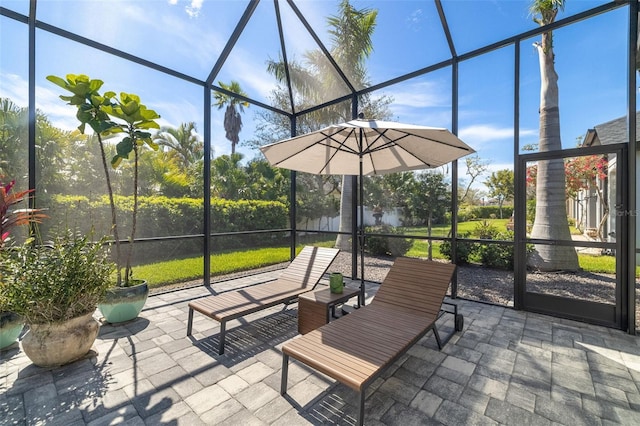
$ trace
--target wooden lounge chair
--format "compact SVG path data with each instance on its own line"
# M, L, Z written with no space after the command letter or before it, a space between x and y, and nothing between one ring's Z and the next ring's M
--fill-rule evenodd
M277 305L295 301L300 294L313 290L337 255L339 251L338 249L306 246L282 273L277 280L215 295L195 300L188 304L189 310L187 336L191 336L192 330L193 312L197 311L206 316L220 322L219 355L224 353L226 322Z
M442 310L443 301L456 265L416 259L397 258L372 302L348 315L285 343L282 348L283 358L281 394L286 394L289 356L329 376L359 392L359 415L358 424L363 425L366 387L431 329L441 350L454 332L462 329L463 319L458 313L456 304L453 312ZM455 315L455 328L443 343L436 327L436 321L445 311Z

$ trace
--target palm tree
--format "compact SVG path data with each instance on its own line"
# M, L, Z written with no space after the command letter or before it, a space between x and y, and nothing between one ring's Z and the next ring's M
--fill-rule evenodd
M204 144L198 137L195 122L183 123L177 128L165 126L161 128L154 138L154 143L160 146L169 148L168 157L175 157L178 163L185 171L194 164L203 159L204 153Z
M180 123L177 128L165 126L154 136L154 142L159 146L167 149L158 156L153 157L152 168L157 174L155 181L160 183L162 194L175 197L186 196L198 197L201 190L197 183L202 180L202 171L204 159L204 144L197 134L197 129L194 122Z
M364 86L367 82L367 74L365 62L373 50L371 38L376 26L377 10L365 9L357 10L350 5L348 0L343 0L340 5L340 11L339 15L328 18L328 22L331 28L328 32L331 34L334 47L331 52L334 57L354 86ZM343 176L342 188L340 200L340 219L339 232L345 232L338 234L335 246L343 250L348 250L350 236L345 233L351 231L352 223L352 199L354 194L353 181L349 176Z
M244 111L244 107L249 107L249 103L235 96L230 95L226 93L214 91L215 105L220 109L226 106L224 121L224 126L226 134L226 138L231 141L232 147L231 154L235 154L235 149L236 145L239 141L239 134L242 128L242 121L240 113ZM221 88L229 92L242 96L247 97L247 95L242 89L237 81L233 81L228 85L222 82L218 82Z
M238 153L228 155L222 155L212 161L212 171L211 175L212 193L215 197L231 200L235 200L246 199L245 194L247 187L247 175L241 164L244 155Z
M27 158L28 109L20 107L8 98L0 98L0 176L18 180L18 187L26 186L27 181L26 177L25 166Z
M330 54L354 87L365 87L368 83L367 71L364 63L373 50L371 38L376 24L377 10L367 9L356 10L347 0L342 0L339 6L338 14L327 19L332 43ZM320 50L305 52L306 67L294 62L289 63L290 78L299 99L295 99L301 108L315 106L327 99L342 96L348 90L345 83L336 78L331 64ZM344 102L306 115L298 120L298 130L302 129L311 131L338 122L351 120L352 116L350 103ZM335 246L343 250L350 251L349 243L352 221L351 201L354 193L351 176L343 176L340 200L340 222L339 231L346 233L338 235ZM366 116L384 119L390 115L387 106L390 102L390 98L379 98L373 101L365 94L360 101L361 109ZM270 61L267 68L281 83L285 81L285 67L282 61L276 62ZM282 99L277 92L276 99Z
M565 199L565 175L563 159L553 159L538 162L536 188L536 212L531 234L533 239L552 239L571 240L567 217ZM541 77L539 148L540 152L561 150L559 107L558 76L555 70L552 31L547 31L542 34L541 42L535 44L539 57ZM577 270L579 266L577 254L573 247L538 244L534 255L529 258L529 266L543 270ZM564 0L534 0L529 8L535 22L542 26L548 25L554 22L558 12L564 8Z

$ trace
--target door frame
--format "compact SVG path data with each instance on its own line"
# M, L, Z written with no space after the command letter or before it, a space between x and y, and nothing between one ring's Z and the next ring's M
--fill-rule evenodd
M596 302L530 292L526 288L527 271L526 244L548 244L578 247L586 247L613 250L617 253L626 253L629 242L627 215L617 214L627 210L629 194L627 188L628 144L610 144L547 152L519 154L516 175L514 226L515 255L514 262L514 306L519 309L626 330L628 326L629 315L628 306L629 291L628 274L629 263L626 256L617 256L616 273L615 304ZM533 240L526 236L526 164L530 162L553 159L560 159L599 154L616 154L616 203L610 207L610 214L616 214L615 226L616 242L597 242L549 240Z

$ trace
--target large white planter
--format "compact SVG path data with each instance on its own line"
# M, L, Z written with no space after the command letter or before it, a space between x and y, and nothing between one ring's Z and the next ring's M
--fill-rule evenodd
M62 323L44 324L32 324L22 340L22 346L25 353L36 366L49 367L67 364L81 358L89 352L98 334L99 328L99 322L93 318L93 314L89 313L83 316L74 318Z

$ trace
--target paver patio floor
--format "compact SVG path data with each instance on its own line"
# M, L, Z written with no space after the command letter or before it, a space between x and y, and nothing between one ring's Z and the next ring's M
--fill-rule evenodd
M139 318L121 326L102 325L93 355L61 368L45 369L33 366L18 346L0 353L0 425L96 425L121 424L134 425L268 425L355 424L357 399L352 390L294 361L289 366L288 396L280 396L281 344L297 335L297 305L275 307L228 324L226 354L217 356L218 323L195 313L193 338L186 338L187 302L210 293L204 286L151 296ZM455 300L466 321L463 329L440 352L430 332L370 387L367 399L365 425L397 425L432 424L459 425L640 424L640 338L615 330L475 302ZM270 279L277 273L271 272L214 285L215 292ZM452 330L452 316L444 315L439 322L442 333ZM374 296L377 284L367 284L367 298Z

